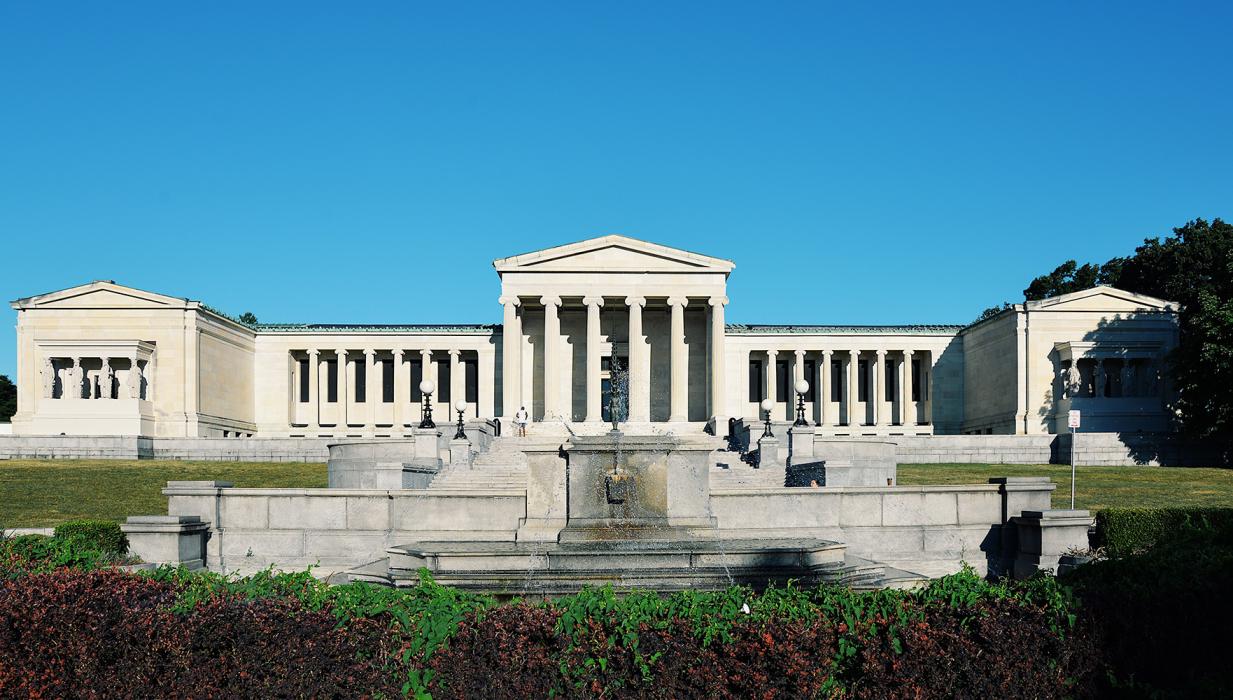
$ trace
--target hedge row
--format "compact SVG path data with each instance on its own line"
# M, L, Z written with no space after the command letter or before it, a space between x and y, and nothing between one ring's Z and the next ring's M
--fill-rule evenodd
M26 557L31 549L10 540L0 542L0 696L306 696L431 694L435 697L804 697L846 694L852 697L1083 697L1096 695L1105 675L1092 635L1066 590L1050 577L1014 584L989 583L968 571L935 581L925 590L857 592L844 588L779 588L756 594L742 587L711 593L688 592L665 596L647 592L620 595L605 587L550 602L505 604L438 585L425 577L417 587L403 591L361 584L329 587L308 574L262 574L243 579L165 569L143 576L77 562L50 570ZM35 544L55 549L58 537Z
M1204 531L1217 532L1233 532L1233 508L1180 507L1176 508L1114 508L1098 511L1096 515L1096 533L1094 544L1105 549L1110 557L1121 557L1145 551L1161 543L1173 542L1191 533Z
M120 528L119 524L113 521L92 519L83 519L64 522L55 528L54 533L56 537L67 539L77 539L87 547L118 556L123 556L127 554L129 544L126 536Z

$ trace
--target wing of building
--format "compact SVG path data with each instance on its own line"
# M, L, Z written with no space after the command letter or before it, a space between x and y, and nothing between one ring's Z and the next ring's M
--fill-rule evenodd
M289 437L402 436L420 421L423 379L434 381L433 406L443 416L462 400L466 417L508 418L524 407L537 422L606 422L613 404L630 424L667 423L685 429L711 427L722 436L729 418L760 419L759 403L771 400L773 420L791 420L796 412L796 381L807 380L806 418L830 435L1016 434L1065 432L1067 411L1081 408L1085 427L1099 431L1168 431L1173 427L1162 360L1177 343L1177 304L1103 287L1020 305L974 325L846 326L729 324L724 314L733 262L620 236L606 236L496 260L503 314L500 324L410 325L243 324L200 303L102 281L17 300L19 404L12 431L20 435L136 435L156 437ZM614 390L625 400L608 401Z

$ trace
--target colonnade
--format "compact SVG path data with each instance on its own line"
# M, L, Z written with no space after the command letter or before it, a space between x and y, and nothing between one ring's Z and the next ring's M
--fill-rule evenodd
M927 350L906 349L896 350L828 349L816 350L797 347L789 350L773 349L762 351L750 351L750 355L766 354L763 385L768 399L778 406L787 405L785 415L772 414L772 420L783 420L794 415L797 398L794 387L801 378L808 381L815 399L806 402L808 420L820 426L866 426L875 427L928 425L932 423L932 364L937 354ZM788 384L788 396L777 396L777 363L780 354L790 355L791 371ZM859 364L863 354L869 364L865 402L859 399ZM896 390L891 400L885 399L887 367L893 368ZM913 398L913 360L919 360L921 376L916 379L919 386L918 400ZM807 376L807 359L814 359L812 376ZM834 362L839 362L840 373L835 377ZM831 400L836 393L833 386L839 386L838 400Z
M414 349L397 348L391 349L369 348L355 350L343 347L331 349L313 348L293 350L288 353L291 368L289 386L289 422L292 427L319 430L329 425L340 431L350 427L372 432L380 428L390 428L396 431L417 424L421 419L417 386L412 386L412 362L419 358L422 378L434 382L433 408L445 422L452 418L451 407L441 400L443 389L439 380L436 358L446 355L449 363L448 404L466 396L466 364L472 359L476 365L476 393L474 401L469 401L468 419L491 414L494 402L492 388L495 383L493 350L487 346L482 348ZM349 368L353 362L364 362L364 401L355 400L357 386L352 386ZM383 364L387 361L393 362L392 400L386 400ZM334 387L336 401L329 401L330 389L327 367L331 359L338 363ZM332 412L325 409L324 404L334 405ZM301 378L300 373L306 368L307 378ZM306 382L308 391L301 392Z
M587 312L585 339L585 422L602 422L601 387L601 310L607 304L624 306L628 313L628 421L647 422L651 419L650 350L643 324L643 314L648 298L641 296L591 295L578 295ZM728 302L727 297L704 297L672 296L665 299L671 315L670 338L669 421L688 421L689 376L688 349L685 337L685 309L692 304L703 305L711 311L708 340L710 368L709 406L724 406L724 366L725 336L724 307ZM545 419L571 419L571 409L567 395L556 382L565 361L559 313L564 303L560 295L546 295L537 298L544 311L543 372L545 378L543 412ZM523 317L518 310L525 305L520 296L502 296L499 301L503 306L503 415L510 416L529 403L523 376Z
M90 356L52 357L43 358L43 365L40 369L41 394L44 399L108 399L127 398L152 400L152 388L147 377L150 373L152 360L146 360L144 368L139 357ZM123 360L116 367L112 365L112 360Z

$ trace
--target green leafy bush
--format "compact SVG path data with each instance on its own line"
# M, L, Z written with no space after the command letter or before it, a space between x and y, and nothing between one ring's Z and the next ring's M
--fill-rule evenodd
M1214 508L1189 507L1185 508L1113 508L1099 511L1096 516L1096 546L1104 548L1110 557L1119 557L1145 551L1159 544L1175 541L1190 532L1207 531L1215 533L1224 532L1233 532L1233 508Z
M54 533L56 537L67 539L74 539L84 543L89 547L118 556L124 556L128 550L128 541L126 535L122 532L118 523L112 521L102 520L83 519L64 522L56 527Z

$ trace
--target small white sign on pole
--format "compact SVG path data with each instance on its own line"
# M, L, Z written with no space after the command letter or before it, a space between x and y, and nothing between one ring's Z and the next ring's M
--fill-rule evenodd
M1070 447L1071 477L1071 492L1070 507L1073 511L1075 507L1076 476L1075 467L1075 442L1077 439L1076 431L1080 428L1081 418L1081 414L1079 410L1070 410L1068 413L1068 425L1071 431L1072 438Z
M1080 428L1081 418L1081 414L1080 410L1070 410L1068 413L1068 427L1072 429L1076 429Z

